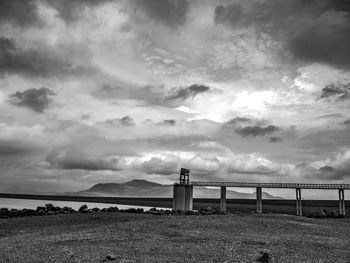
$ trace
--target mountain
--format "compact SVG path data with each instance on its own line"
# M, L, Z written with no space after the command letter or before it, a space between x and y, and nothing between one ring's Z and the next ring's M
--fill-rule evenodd
M173 185L164 185L152 182L145 180L132 180L125 183L101 183L93 185L92 187L86 190L81 191L74 193L83 196L105 196L128 197L172 197L173 193ZM193 193L195 198L220 198L220 189L218 188L194 187ZM256 193L247 194L249 193L241 193L228 188L226 194L227 198L244 199L256 199ZM263 199L275 199L280 198L271 195L267 193L263 192Z

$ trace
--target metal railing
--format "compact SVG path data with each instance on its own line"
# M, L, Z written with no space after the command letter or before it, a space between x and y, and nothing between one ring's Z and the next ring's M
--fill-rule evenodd
M257 188L255 187L268 188L282 188L297 189L295 188L304 189L343 189L350 190L350 184L320 184L298 183L262 183L240 182L206 182L194 181L190 181L189 184L195 186L210 186L217 187L221 186L232 187Z

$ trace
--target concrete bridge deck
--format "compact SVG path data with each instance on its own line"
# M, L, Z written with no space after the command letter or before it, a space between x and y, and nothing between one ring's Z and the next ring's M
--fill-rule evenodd
M264 183L242 182L205 182L195 181L191 181L190 180L189 185L198 186L204 186L221 187L221 186L230 187L254 188L260 187L263 188L277 188L298 189L343 189L350 190L350 184L319 184L297 183Z

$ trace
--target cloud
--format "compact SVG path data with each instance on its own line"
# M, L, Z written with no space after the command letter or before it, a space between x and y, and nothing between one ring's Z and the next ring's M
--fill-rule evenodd
M348 48L350 45L350 22L349 15L338 14L335 12L330 12L322 15L314 21L314 23L303 28L290 41L289 46L292 53L296 58L304 60L308 62L316 62L328 64L338 67L350 69L350 52Z
M35 76L46 76L70 74L76 74L87 71L88 68L75 64L69 60L67 55L62 58L62 55L55 54L53 50L50 50L46 47L42 46L38 46L34 48L24 49L18 47L12 38L0 37L0 73L9 73L11 74L16 73L34 77Z
M176 120L170 119L166 120L164 120L158 123L157 124L157 125L164 126L175 126L176 122Z
M214 13L215 11L215 22L218 24L223 23L227 23L231 25L237 25L237 23L242 22L246 19L241 6L237 4L230 4L226 6L221 5L216 7Z
M129 116L128 115L118 119L108 119L102 123L110 127L126 127L135 126L133 119Z
M270 143L279 142L283 141L282 138L278 137L270 137L269 141Z
M144 12L148 17L150 19L156 22L160 22L165 25L171 27L176 27L185 23L186 21L188 9L188 4L187 0L134 0L131 1L133 12L133 18L137 21L141 22L140 12Z
M135 169L141 170L143 172L147 174L152 174L169 175L173 174L178 173L179 167L179 159L175 156L168 156L165 158L153 157L148 160L141 162L139 160L135 160L135 161L131 163L131 167Z
M124 84L114 86L113 88L111 85L105 85L93 93L93 96L100 99L129 99L143 101L148 103L152 105L157 105L169 107L174 107L182 105L183 101L192 98L192 99L198 95L210 91L210 88L204 85L196 84L191 85L187 87L173 87L169 89L164 85L153 85L139 86Z
M37 5L35 0L0 0L0 23L14 23L18 25L23 27L34 24L38 22Z
M193 98L198 94L207 92L211 89L210 88L204 85L195 84L188 87L182 88L172 88L169 93L166 97L165 99L168 100L184 100L190 98L190 97Z
M291 172L295 175L297 174L305 178L316 180L344 180L349 178L350 164L350 151L344 151L346 152L339 153L331 157L324 160L320 160L309 163L304 163L296 167L297 168Z
M236 117L232 119L231 119L223 124L222 127L225 130L232 130L243 137L250 137L263 136L274 132L280 129L278 127L274 125L266 125L266 121L247 118L245 117Z
M242 117L236 117L232 119L231 119L228 121L224 123L223 127L226 128L232 127L234 128L238 126L242 125L246 123L250 123L252 120L248 118Z
M10 96L10 102L14 105L22 107L26 107L31 109L36 112L41 113L43 113L45 109L47 109L55 93L49 89L44 87L37 89L28 89L22 92L17 92L11 95Z
M323 88L322 91L321 98L335 97L341 100L342 99L346 99L350 98L350 83L345 83L347 84L341 83L332 83Z
M47 1L58 13L59 17L60 17L65 21L70 23L75 21L79 19L80 15L84 9L84 8L97 6L105 3L112 0L72 0L68 1L52 0L47 0Z
M344 1L311 1L307 2L300 0L287 0L282 2L277 0L270 0L266 1L252 1L248 3L244 1L239 1L233 4L216 6L215 12L215 23L227 25L235 29L239 29L253 27L257 33L263 33L269 35L274 41L282 43L280 50L276 50L274 46L271 46L270 51L278 55L287 59L289 54L295 60L310 63L319 63L328 64L340 68L350 69L350 52L348 48L350 44L350 31L349 4Z
M241 128L235 130L235 132L239 134L243 137L248 137L263 136L267 134L273 133L279 129L277 126L271 125L269 125L264 127L258 126L248 126Z
M37 152L40 148L39 147L29 143L17 140L0 140L0 156L5 156L20 155L24 154Z
M46 159L52 168L58 169L73 170L84 170L93 171L106 170L117 171L122 170L118 166L118 162L119 162L117 158L104 159L99 157L89 156L78 151L65 151L67 152L54 153L49 155Z

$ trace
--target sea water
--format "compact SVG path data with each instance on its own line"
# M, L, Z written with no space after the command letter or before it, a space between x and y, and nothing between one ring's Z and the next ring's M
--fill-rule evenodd
M101 209L104 208L113 207L117 206L119 209L138 208L143 208L144 210L148 210L153 207L143 206L124 205L105 203L82 202L62 201L39 200L20 199L0 198L0 208L17 209L25 209L23 208L32 209L36 209L37 206L43 206L49 203L55 206L63 207L65 206L70 207L77 210L83 205L87 205L89 209L90 208L94 208L96 207ZM169 208L155 207L159 209L169 210Z

